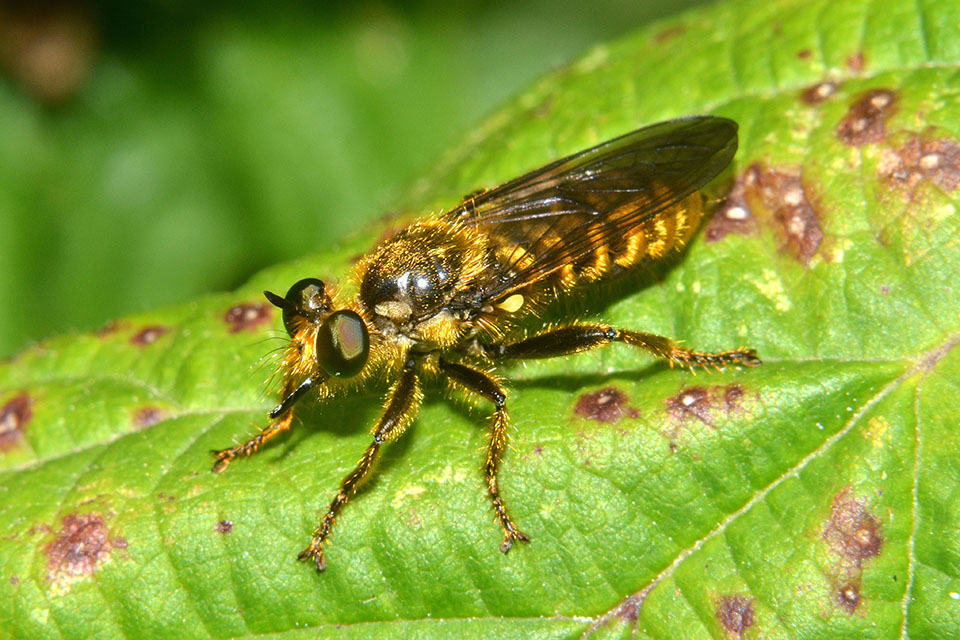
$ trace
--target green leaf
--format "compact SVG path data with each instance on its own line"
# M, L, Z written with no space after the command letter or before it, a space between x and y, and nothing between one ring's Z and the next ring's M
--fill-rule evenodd
M486 408L446 400L435 387L411 431L387 448L375 477L348 506L335 531L322 576L295 560L336 487L367 443L385 386L320 406L305 401L301 427L220 475L209 473L210 451L252 434L273 403L262 393L282 324L259 296L304 276L341 277L384 230L373 227L328 252L266 271L235 292L122 320L99 333L67 335L36 345L0 367L0 629L13 637L409 637L952 637L960 635L960 468L954 406L960 372L960 297L957 292L960 162L960 7L944 2L830 3L741 1L693 12L598 49L541 81L487 121L405 203L412 212L450 205L466 193L641 125L682 114L717 113L741 123L741 150L732 170L707 191L730 197L682 257L650 271L644 286L590 299L592 312L616 325L665 334L704 350L753 345L765 360L763 368L701 375L666 368L625 347L511 368L510 410L516 428L501 476L505 499L532 542L503 556L480 476ZM622 395L622 415L591 420L590 395L610 388Z

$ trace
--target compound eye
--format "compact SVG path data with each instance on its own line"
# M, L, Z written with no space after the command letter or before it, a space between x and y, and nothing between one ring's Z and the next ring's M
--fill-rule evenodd
M322 368L331 376L346 378L353 377L363 369L369 354L369 335L365 322L358 314L350 310L339 310L329 315L319 328L316 340L316 349L317 359Z

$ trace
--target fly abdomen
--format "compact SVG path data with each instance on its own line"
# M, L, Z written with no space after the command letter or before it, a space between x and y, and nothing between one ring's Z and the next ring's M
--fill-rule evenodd
M637 205L623 207L622 211L615 211L604 217L585 221L583 216L568 217L569 225L545 224L529 224L524 242L495 242L496 261L502 264L511 264L514 272L522 272L537 261L539 255L547 252L558 257L559 266L551 275L551 279L560 289L568 289L581 283L594 282L622 271L663 257L673 250L682 248L689 240L698 226L702 213L702 198L696 192L673 206L650 217L635 225L624 233L618 222L621 216L632 215ZM594 247L585 253L579 248L585 244Z
M690 239L698 225L702 214L702 199L699 193L694 193L674 206L654 216L640 224L622 237L614 237L610 245L611 260L617 267L628 268L666 256L673 250L682 248ZM590 279L602 277L607 272L594 269L590 265L582 271L583 277ZM600 259L597 264L602 265L604 260Z

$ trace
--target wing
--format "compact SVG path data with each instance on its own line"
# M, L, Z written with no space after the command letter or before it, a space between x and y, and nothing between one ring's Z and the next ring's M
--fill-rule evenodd
M454 222L473 225L507 250L496 260L497 266L480 295L489 302L545 278L602 248L620 242L643 225L649 225L718 175L730 162L737 149L737 123L725 118L700 116L664 122L640 129L555 162L502 185L469 198L447 214Z

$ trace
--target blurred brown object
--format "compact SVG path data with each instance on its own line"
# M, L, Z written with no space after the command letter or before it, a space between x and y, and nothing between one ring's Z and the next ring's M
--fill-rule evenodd
M0 69L36 98L45 103L56 104L64 102L77 92L89 75L97 41L97 25L93 11L88 4L79 2L39 2L0 0Z

